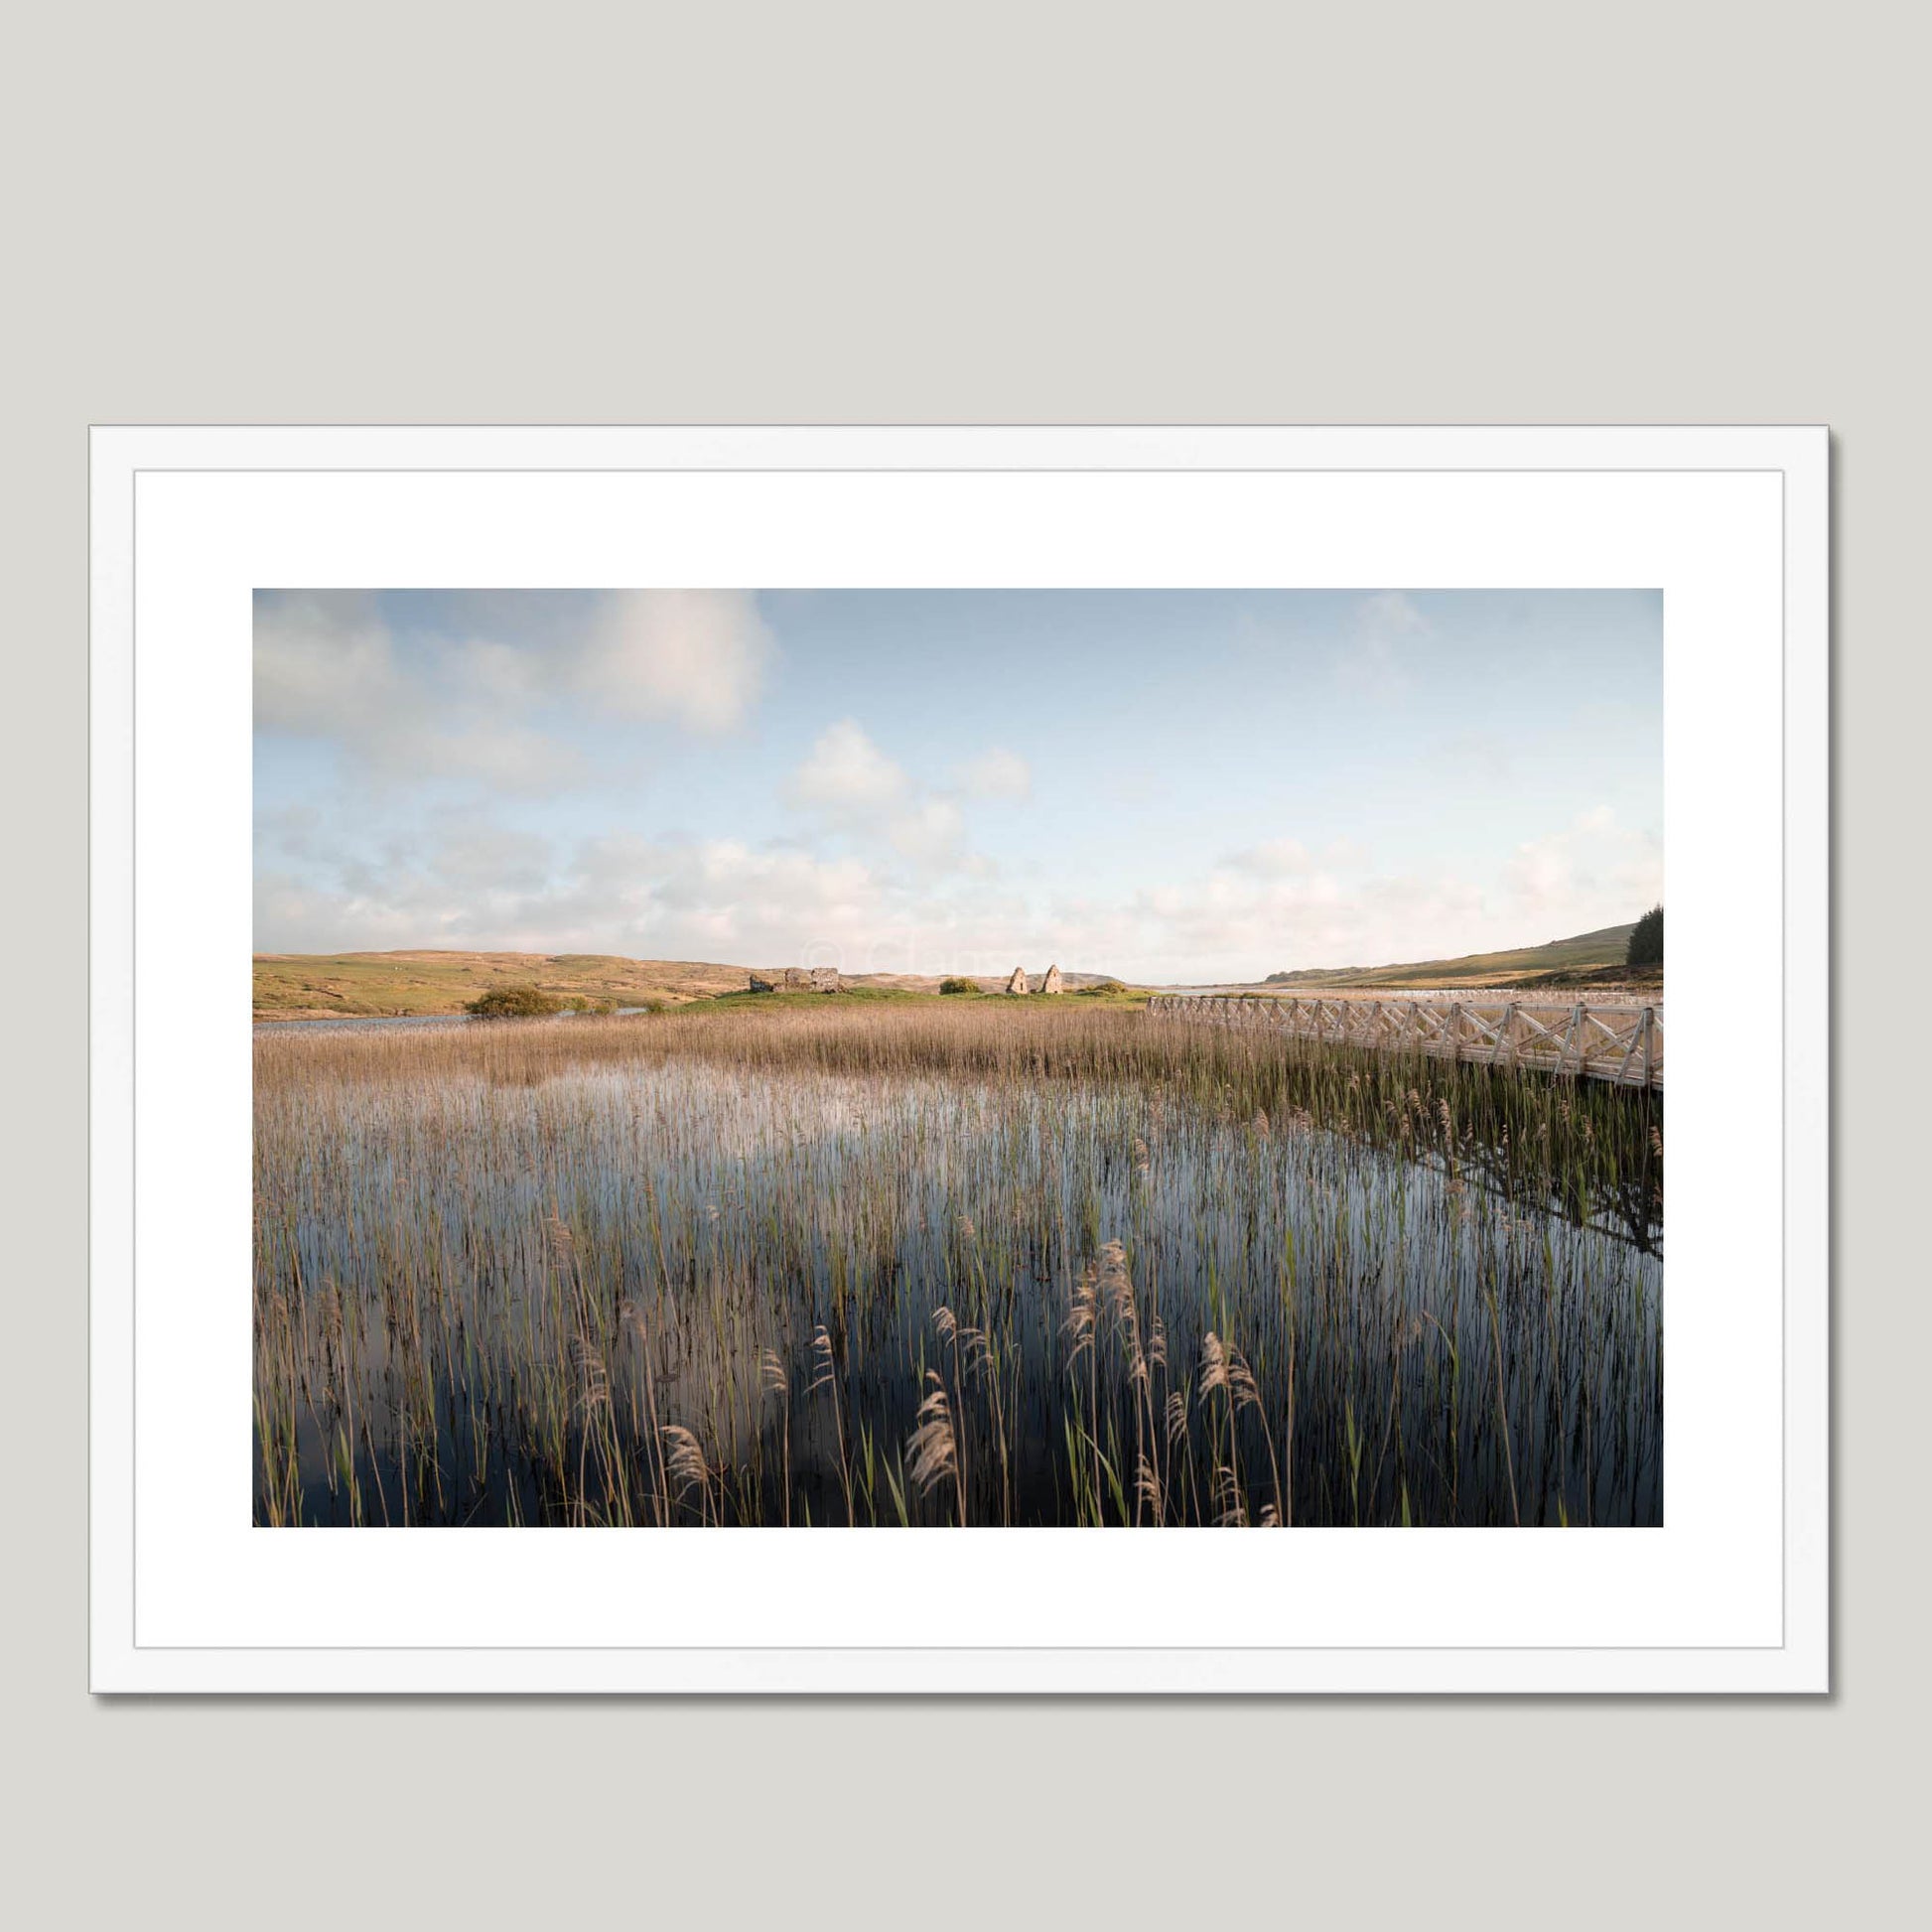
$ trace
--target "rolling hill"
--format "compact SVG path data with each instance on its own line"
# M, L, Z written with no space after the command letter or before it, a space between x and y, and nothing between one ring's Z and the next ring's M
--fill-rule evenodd
M1532 947L1406 964L1308 970L1270 974L1266 985L1302 988L1424 988L1449 986L1517 986L1586 984L1594 979L1656 980L1661 973L1632 973L1623 966L1631 925L1621 924Z
M253 956L253 1011L256 1019L293 1020L332 1017L427 1016L457 1014L489 987L533 984L558 997L623 1006L676 1005L746 991L750 972L771 977L776 968L682 961L640 960L615 955L417 950L331 955L257 954ZM851 985L894 991L937 994L938 977L883 973L851 977ZM1062 976L1070 991L1107 976L1067 972ZM1005 976L978 979L983 992L999 992Z
M253 1007L256 1018L456 1014L490 986L535 984L560 997L636 1006L656 1002L675 1004L745 987L745 969L696 962L635 960L616 956L423 950L333 955L257 954L253 960Z

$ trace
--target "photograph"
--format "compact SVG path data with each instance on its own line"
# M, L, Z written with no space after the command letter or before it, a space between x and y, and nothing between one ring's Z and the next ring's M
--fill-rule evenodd
M1664 591L1369 586L1329 589L256 588L252 616L252 1524L258 1528L846 1529L1661 1528L1664 1524Z
M11 34L17 393L7 432L13 869L10 1309L21 1530L7 1605L10 1923L116 1929L187 1898L199 1932L526 1927L547 1917L756 1927L817 1889L841 1926L1304 1918L1360 1932L1882 1927L1911 1918L1926 1621L1913 1515L1922 1114L1900 1049L1923 859L1925 305L1916 288L1930 13L1893 9L1161 8L667 7L143 8L37 8ZM1214 1800L1180 1856L1157 1857L1128 1769L1176 1765Z

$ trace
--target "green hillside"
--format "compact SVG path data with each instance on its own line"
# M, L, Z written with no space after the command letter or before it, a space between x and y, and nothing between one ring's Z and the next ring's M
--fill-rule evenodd
M1584 983L1596 978L1636 979L1661 977L1656 973L1630 974L1623 964L1632 924L1626 923L1531 947L1438 960L1379 966L1306 970L1271 974L1265 984L1301 988L1414 988Z

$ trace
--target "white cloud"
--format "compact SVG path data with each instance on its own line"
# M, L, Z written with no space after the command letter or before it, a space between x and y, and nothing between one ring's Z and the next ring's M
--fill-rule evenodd
M284 600L258 614L254 638L254 708L257 728L314 736L337 732L357 738L376 730L400 708L413 710L406 679L396 659L391 635L369 597L334 595Z
M1612 807L1601 804L1580 815L1568 828L1521 843L1509 859L1504 877L1508 907L1525 929L1519 944L1532 944L1629 921L1663 896L1662 846L1651 833L1621 826Z
M992 800L1025 801L1032 793L1032 772L1027 760L1019 755L1003 748L992 748L958 767L955 777L959 788L969 796Z
M537 835L492 824L453 831L440 842L433 859L434 872L441 881L463 892L529 894L545 889L556 859L552 841Z
M1195 879L1154 879L1124 895L1024 889L964 852L965 815L954 799L912 795L874 815L857 850L827 853L802 840L593 838L568 844L498 818L448 810L412 842L391 837L374 811L332 864L319 858L315 813L271 810L259 822L262 868L256 901L258 944L267 950L316 951L430 945L548 952L577 950L749 965L837 963L849 970L991 973L1047 963L1153 981L1246 979L1303 966L1371 966L1538 942L1624 921L1661 896L1661 850L1653 835L1628 829L1599 807L1553 833L1523 841L1481 882L1447 874L1367 877L1328 847L1312 854L1260 845Z
M1312 866L1312 855L1301 841L1285 837L1276 839L1230 854L1225 864L1234 870L1270 877L1307 873Z
M960 874L941 892L930 879L881 868L856 855L825 857L793 845L721 839L660 843L624 836L586 841L571 852L548 849L487 825L422 853L388 852L338 866L326 884L299 879L266 854L256 893L256 944L261 950L315 952L425 946L551 953L581 951L753 966L833 963L848 971L994 972L1047 946L1025 899ZM490 863L492 841L504 838L501 866Z
M716 734L740 726L760 692L775 649L751 593L736 591L642 591L611 594L572 674L573 687L584 697L621 717L642 720L669 719L697 733Z
M449 705L460 710L475 708L491 713L518 715L547 702L556 674L556 662L546 663L546 655L530 648L483 637L468 637L458 640L440 640L434 651L434 678Z
M492 644L445 645L434 653L434 667L407 664L372 599L356 594L330 593L278 601L257 613L254 641L254 704L257 729L334 742L348 759L387 779L468 778L501 790L532 793L553 789L573 777L579 764L570 748L521 720L531 689L525 654Z
M618 592L561 606L511 594L480 595L455 602L461 621L480 627L471 633L398 636L369 593L327 592L263 599L256 609L254 645L255 715L258 730L332 743L349 762L390 782L443 777L529 795L555 791L585 776L581 731L608 719L660 722L710 737L742 723L760 691L774 651L753 596L741 592Z
M431 776L474 780L490 789L536 795L559 788L581 774L584 760L570 746L536 730L514 725L482 724L451 731L428 729L407 738L389 737L378 740L383 767L393 774L415 777Z
M1124 905L1062 900L1054 909L1063 929L1078 935L1077 958L1154 982L1250 980L1274 971L1310 966L1364 966L1422 959L1477 948L1493 928L1494 910L1477 887L1452 879L1401 878L1350 883L1326 871L1268 877L1222 870L1193 885L1144 889Z
M964 817L959 807L949 799L929 796L893 820L887 833L894 848L906 858L928 868L943 869L964 859Z
M1403 963L1535 943L1624 922L1661 896L1661 849L1654 836L1623 827L1609 808L1598 806L1554 833L1521 842L1483 881L1452 874L1368 877L1366 853L1340 839L1314 852L1288 838L1238 850L1198 881L1149 884L1123 902L1072 896L1049 906L1056 949L1084 963L1153 980L1244 980L1277 970Z
M927 874L959 870L984 877L992 868L968 849L965 812L954 797L920 785L871 738L856 720L847 718L828 727L814 743L803 763L786 780L783 797L826 829L841 832L859 843L893 853Z
M839 820L865 820L897 809L912 792L911 782L906 772L881 750L855 720L846 719L833 724L815 741L806 759L788 780L785 792L792 803L821 811Z
M1365 871L1370 863L1370 851L1352 837L1341 835L1326 842L1317 856L1323 866L1338 872Z
M872 872L857 858L822 860L796 849L750 846L738 840L713 840L666 852L657 896L667 904L704 907L708 910L748 909L762 917L806 911L824 914L867 901L874 896Z

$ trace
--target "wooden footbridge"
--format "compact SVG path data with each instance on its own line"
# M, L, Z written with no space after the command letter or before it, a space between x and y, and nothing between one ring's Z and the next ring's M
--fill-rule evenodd
M1166 1018L1268 1032L1279 1035L1613 1082L1618 1085L1661 1089L1664 1082L1663 1004L1569 1002L1510 994L1469 993L1391 996L1333 993L1312 996L1156 994L1148 1011Z

